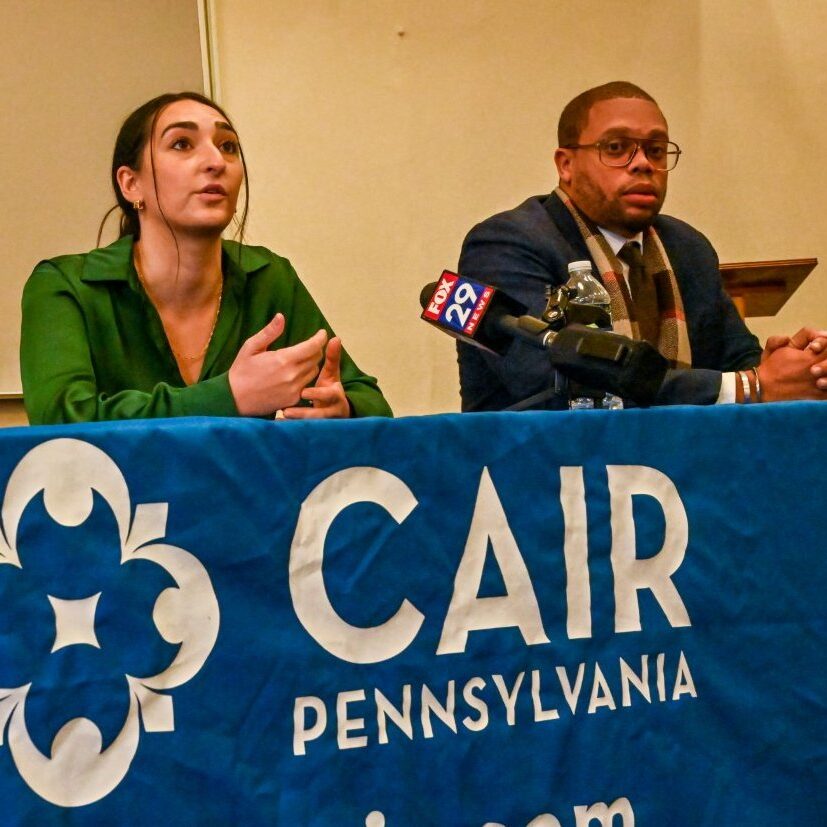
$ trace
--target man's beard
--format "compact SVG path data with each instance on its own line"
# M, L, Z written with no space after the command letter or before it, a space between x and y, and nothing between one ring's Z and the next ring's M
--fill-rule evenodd
M662 207L662 199L659 204L649 212L636 215L629 215L619 203L607 203L608 208L601 217L590 216L595 223L608 229L612 229L612 227L621 228L631 235L635 235L650 227L659 214Z
M659 213L659 210L648 217L632 218L624 217L625 222L624 226L630 233L637 234L646 229L651 225Z

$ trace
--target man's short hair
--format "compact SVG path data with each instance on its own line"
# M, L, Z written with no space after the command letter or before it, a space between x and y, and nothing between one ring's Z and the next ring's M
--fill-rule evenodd
M648 93L634 84L624 81L613 81L582 92L569 102L562 112L558 124L558 146L563 147L578 143L581 134L586 125L589 113L593 105L600 101L622 98L637 98L657 103Z

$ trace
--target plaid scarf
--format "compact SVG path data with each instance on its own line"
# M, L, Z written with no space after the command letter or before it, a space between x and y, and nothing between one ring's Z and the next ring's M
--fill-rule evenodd
M666 252L654 227L644 229L642 256L646 273L652 277L656 287L660 320L657 348L673 367L686 368L691 366L691 350L683 305L678 285ZM554 191L570 212L585 241L589 254L598 270L599 276L610 296L613 330L637 340L641 338L633 300L623 274L622 264L613 252L608 242L597 226L578 209L559 186Z

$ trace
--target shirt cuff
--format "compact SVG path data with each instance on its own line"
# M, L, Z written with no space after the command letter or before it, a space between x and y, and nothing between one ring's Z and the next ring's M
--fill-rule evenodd
M219 375L191 385L186 388L185 414L189 415L233 417L239 415L229 384L228 372Z
M736 376L735 372L729 372L721 374L721 386L718 397L715 404L728 404L736 402Z

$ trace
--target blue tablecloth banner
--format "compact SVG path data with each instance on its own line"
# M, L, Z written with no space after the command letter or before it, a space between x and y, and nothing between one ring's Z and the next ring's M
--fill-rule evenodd
M193 419L8 430L0 434L0 822L4 825L238 825L632 827L824 825L827 821L827 513L824 488L826 406L802 403L771 406L449 416L345 422L276 422Z

